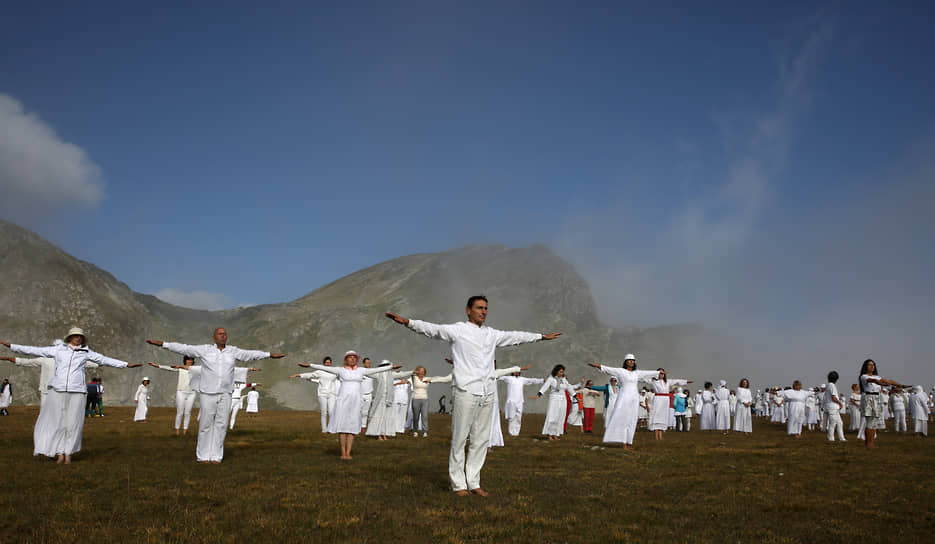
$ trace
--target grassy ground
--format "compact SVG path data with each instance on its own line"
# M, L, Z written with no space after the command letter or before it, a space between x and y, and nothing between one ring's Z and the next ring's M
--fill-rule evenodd
M71 542L92 538L99 542L230 542L232 538L261 542L618 542L894 542L929 542L935 524L935 438L922 440L884 432L877 450L867 451L849 434L847 443L830 444L817 432L793 441L780 427L756 421L753 436L713 432L667 433L664 442L655 442L650 432L638 432L635 452L601 447L599 422L593 436L574 432L554 444L537 438L543 416L527 415L522 435L490 453L481 480L491 497L457 497L447 488L448 416L432 416L430 438L398 437L385 443L358 438L351 461L340 462L336 436L320 434L318 413L267 411L253 419L240 412L237 429L228 435L223 465L204 465L194 462L195 421L189 437L173 436L174 408L151 408L149 423L132 423L132 408L111 408L105 418L86 420L83 449L68 467L31 455L36 407L15 407L12 416L0 418L0 466L3 472L0 496L0 542Z

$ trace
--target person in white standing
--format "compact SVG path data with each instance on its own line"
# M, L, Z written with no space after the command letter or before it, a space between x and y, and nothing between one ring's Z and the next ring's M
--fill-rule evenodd
M906 395L901 388L894 388L890 395L890 401L891 411L894 417L894 431L901 434L908 431L906 414L908 401Z
M557 338L561 333L544 334L515 331L501 331L485 326L488 309L488 302L485 296L473 296L468 299L465 310L468 320L460 323L440 325L418 320L405 318L387 311L387 317L417 333L449 342L453 361L453 388L454 404L452 420L452 438L449 459L449 477L453 491L462 497L472 493L482 496L489 494L480 487L480 472L486 458L490 434L491 411L493 406L495 348ZM470 438L470 447L465 458L465 445Z
M861 426L861 417L860 413L861 397L860 389L858 384L851 384L852 391L848 398L847 407L849 420L848 431L851 432L857 432Z
M201 369L197 387L200 399L199 430L196 452L196 460L219 465L223 458L225 440L231 403L236 362L258 360L268 358L282 358L285 354L242 349L227 345L228 336L225 328L217 327L213 334L213 344L193 345L152 340L147 340L147 343L184 355L201 359Z
M360 401L360 385L364 375L375 375L400 368L399 366L382 365L376 368L366 369L358 366L359 355L354 350L346 351L343 361L343 366L339 368L323 365L310 365L316 370L336 376L341 382L334 414L330 420L327 432L339 435L339 443L342 460L352 460L351 453L355 436L361 432Z
M549 441L558 440L564 432L566 417L567 405L566 392L573 393L582 386L572 386L565 377L565 367L559 363L552 368L551 375L546 378L534 399L538 399L547 394L548 403L543 428L541 434L548 437Z
M336 376L330 373L317 370L310 373L310 381L318 384L318 397L321 421L321 432L326 434L329 420L334 409L337 396L337 391L336 389L338 381ZM332 366L332 358L329 356L324 357L320 366ZM312 366L310 363L301 363L297 366L308 368Z
M34 454L55 457L58 463L70 464L72 455L81 449L87 390L86 385L85 368L88 361L117 368L130 368L142 366L141 363L128 363L99 354L88 348L84 331L74 326L66 334L64 343L47 347L40 347L12 344L4 341L0 343L15 352L36 357L54 358L55 362L53 374L48 383L48 397L41 407L34 431Z
M729 430L731 425L730 403L729 402L730 392L726 387L726 380L720 380L718 388L715 393L717 400L715 430Z
M146 422L146 419L148 411L148 403L150 399L148 386L149 386L150 381L148 377L144 377L134 396L134 400L136 407L134 417L134 422Z
M716 426L717 397L715 391L712 389L713 385L711 382L705 382L704 386L704 390L701 395L700 424L700 430L715 430Z
M797 439L801 438L802 428L806 422L805 403L810 394L808 391L802 390L802 385L799 380L795 380L792 385L792 389L787 389L783 391L784 404L787 408L788 413L787 420L787 434L792 435Z
M374 385L374 380L369 376L364 375L362 379L360 390L361 396L361 426L363 430L367 427L368 417L372 402ZM368 357L364 357L361 362L361 366L366 369L371 368L371 359Z
M589 365L617 378L617 382L621 385L611 419L605 429L603 443L621 443L624 449L633 449L633 440L638 421L639 409L639 401L638 382L647 381L659 376L659 371L649 371L637 370L635 355L627 354L622 368L613 367L591 363Z
M658 377L652 380L654 391L653 403L650 413L650 418L649 427L654 433L656 440L663 440L663 435L669 425L670 407L673 402L673 397L672 388L693 383L692 380L678 379L667 379L667 373L662 367L656 370L659 374Z
M231 413L229 425L229 429L233 431L236 421L237 414L243 407L244 398L243 391L248 388L252 388L263 385L260 383L256 383L246 382L246 376L239 380L235 374L235 380L234 387L232 391L231 408Z
M734 413L734 417L733 430L737 432L752 433L752 407L754 400L750 387L748 378L743 378L739 383L736 393L736 407Z
M252 387L246 396L246 412L250 417L254 417L259 413L258 406L259 393L254 386Z
M161 365L151 362L149 364L154 367L159 369L178 373L176 397L176 415L174 428L177 436L188 432L192 409L196 398L195 391L191 388L192 374L191 369L194 364L194 358L189 356L183 356L183 365Z
M919 439L927 435L927 427L930 410L927 403L929 397L925 394L922 385L915 385L909 402L910 410L910 416L914 423L914 432Z
M835 436L840 441L845 441L843 426L843 422L840 416L840 411L844 409L844 404L839 396L836 383L839 378L839 374L835 371L830 371L827 377L828 382L826 385L822 401L824 411L827 415L827 420L826 429L828 441L835 441Z
M506 383L507 387L506 399L504 405L504 414L508 422L508 433L512 436L518 436L521 430L521 426L524 403L523 387L530 385L535 385L542 384L545 380L538 378L530 378L522 377L519 372L515 372L510 375L498 377L498 380Z

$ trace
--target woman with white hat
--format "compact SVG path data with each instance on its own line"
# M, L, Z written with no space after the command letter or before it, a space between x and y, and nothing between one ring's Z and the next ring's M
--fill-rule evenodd
M374 368L366 368L358 366L359 356L355 351L350 350L345 353L342 367L336 367L313 364L309 367L337 376L340 386L333 415L328 423L327 432L338 434L342 460L350 460L354 437L361 432L361 415L360 411L361 399L360 389L364 376L371 376L400 368L400 366L381 366Z
M136 409L134 417L134 422L146 422L146 418L148 411L148 402L150 398L148 394L148 386L150 382L149 377L144 377L140 386L139 385L134 398L136 405Z
M639 401L638 382L652 379L659 376L659 371L645 371L637 370L635 356L627 353L623 368L613 367L591 363L589 365L617 378L621 388L617 397L612 417L605 430L603 441L609 443L622 443L623 449L632 449L633 439L638 419Z
M90 360L100 365L121 368L140 367L140 363L131 364L104 356L87 348L84 330L73 326L65 336L63 344L46 347L40 347L12 344L4 341L0 342L15 352L36 357L49 357L55 360L54 372L48 384L48 397L41 407L34 431L34 455L44 455L56 458L58 463L70 464L72 455L81 449L84 414L87 393L85 371L86 365Z

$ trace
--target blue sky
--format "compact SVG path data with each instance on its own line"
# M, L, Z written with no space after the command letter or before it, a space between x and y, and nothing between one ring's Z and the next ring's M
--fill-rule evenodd
M747 2L706 3L548 2L302 2L90 3L7 2L0 24L0 188L5 193L0 214L112 273L138 291L213 307L288 301L358 269L406 254L439 251L474 243L545 244L573 262L591 283L605 320L618 326L700 321L745 338L741 351L767 352L777 361L804 350L833 359L880 352L922 369L934 347L923 326L934 317L932 226L925 203L934 202L935 92L931 4Z

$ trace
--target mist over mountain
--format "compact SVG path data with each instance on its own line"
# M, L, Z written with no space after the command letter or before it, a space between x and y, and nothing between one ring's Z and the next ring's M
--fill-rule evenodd
M233 346L287 353L287 358L250 363L264 369L250 378L261 383L261 408L318 409L314 384L286 377L299 371L296 362L319 362L327 354L338 360L350 348L375 360L388 359L410 368L423 364L431 375L448 373L448 344L417 335L384 317L384 311L439 323L464 320L464 302L473 294L485 294L489 300L488 325L499 329L565 333L559 339L498 350L498 366L532 364L527 376L545 376L556 363L566 364L571 380L586 375L604 384L603 376L584 365L589 361L620 363L626 351L638 353L641 369L664 365L677 374L690 357L691 346L705 335L698 325L680 325L646 328L612 329L601 324L589 286L571 265L544 246L513 248L497 245L475 245L438 253L405 256L371 266L323 286L294 301L218 311L194 310L168 304L153 296L137 293L107 272L71 256L31 232L0 219L0 251L5 266L0 267L0 339L21 344L48 345L75 324L86 330L91 349L130 362L177 364L181 357L143 342L148 338L200 344L209 343L214 327L226 326ZM103 369L87 373L104 377L106 404L132 404L132 397L144 374L152 379L151 394L155 405L173 405L176 375L146 366L135 370ZM0 362L0 375L8 376L16 386L17 402L37 403L38 372ZM433 407L441 394L449 394L449 385L431 386ZM544 410L543 401L530 401L529 410Z

